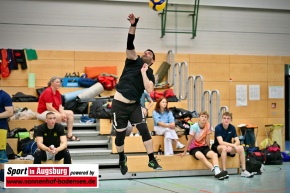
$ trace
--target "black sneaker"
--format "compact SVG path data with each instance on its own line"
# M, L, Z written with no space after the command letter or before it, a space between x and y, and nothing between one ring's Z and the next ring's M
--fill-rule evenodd
M227 172L226 171L222 171L214 176L216 177L214 178L218 178L220 180L226 179L225 178L227 174Z
M162 167L158 164L156 159L152 159L154 160L149 161L148 166L154 169L155 170L162 170Z
M127 163L127 157L125 154L125 160L123 161L119 161L119 163L120 169L122 174L125 175L126 174L128 170Z
M228 173L225 169L224 171L226 175L224 179L228 179L229 177Z

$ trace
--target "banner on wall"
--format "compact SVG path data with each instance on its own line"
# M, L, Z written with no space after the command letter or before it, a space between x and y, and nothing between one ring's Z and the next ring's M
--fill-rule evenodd
M4 174L5 178L4 187L7 188L99 188L99 181L98 177L99 173L99 164L45 164L41 165L37 164L5 164L5 172Z

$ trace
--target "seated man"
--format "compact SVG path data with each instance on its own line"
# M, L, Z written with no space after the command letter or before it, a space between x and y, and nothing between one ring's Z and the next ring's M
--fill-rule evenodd
M222 167L225 172L226 170L226 162L227 156L229 156L234 157L237 152L239 155L240 161L242 168L241 177L243 177L250 178L254 176L254 174L248 172L246 169L244 150L243 146L240 145L240 142L238 137L236 131L235 127L231 124L230 123L232 119L232 114L228 112L224 112L222 116L222 123L218 124L215 128L215 132L214 143L212 146L212 150L216 152L220 157L221 155L222 163ZM227 175L226 178L230 177L226 171ZM234 143L232 143L233 138L234 139Z
M227 175L225 171L221 171L219 167L218 157L216 153L210 150L210 125L207 121L209 117L209 114L205 111L204 111L199 114L199 118L197 123L193 124L190 128L188 140L184 151L181 155L182 156L186 155L187 149L189 150L189 154L196 158L194 159L200 160L213 172L215 173L215 178L218 178L219 180L223 180L226 176ZM212 163L210 163L208 159L212 159Z
M44 123L38 126L35 132L36 132L36 140L38 148L35 153L34 156L34 164L41 164L41 161L45 161L49 159L53 159L58 161L64 158L64 164L71 164L71 157L69 152L67 148L67 138L64 132L64 126L58 123L56 123L56 117L55 113L49 111L46 115L46 123Z

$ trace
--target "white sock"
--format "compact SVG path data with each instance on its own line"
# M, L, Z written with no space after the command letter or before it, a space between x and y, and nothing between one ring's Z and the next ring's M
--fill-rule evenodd
M221 171L219 167L220 166L214 166L214 169L215 175L219 174Z

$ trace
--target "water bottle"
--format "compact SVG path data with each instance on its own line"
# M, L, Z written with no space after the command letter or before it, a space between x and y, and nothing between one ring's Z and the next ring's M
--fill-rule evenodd
M53 154L48 153L48 157L47 155L48 159L49 160L55 160L55 155ZM48 147L52 150L54 150L55 147L53 146L55 145L52 145ZM54 153L55 151L52 152Z

